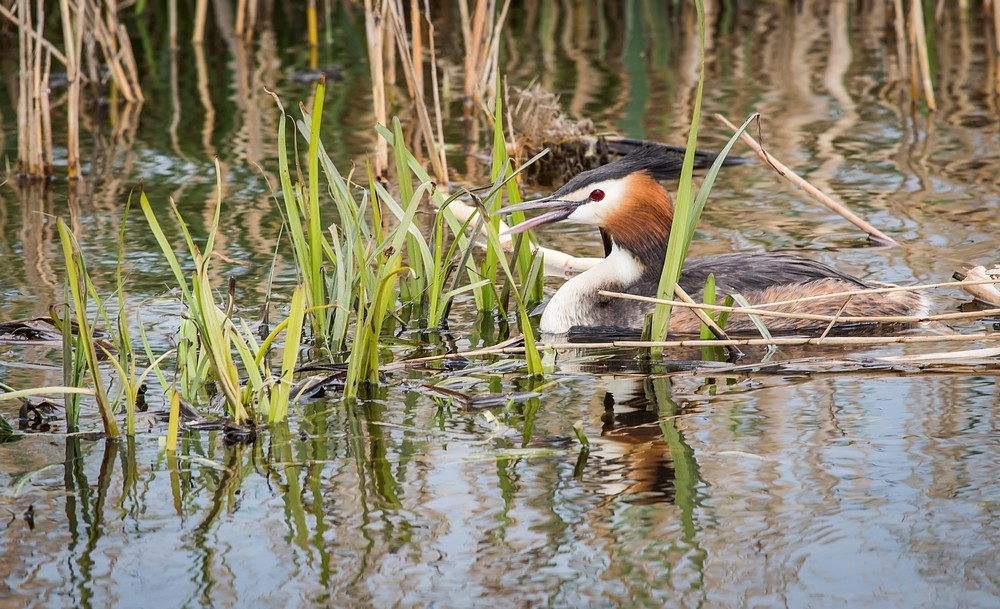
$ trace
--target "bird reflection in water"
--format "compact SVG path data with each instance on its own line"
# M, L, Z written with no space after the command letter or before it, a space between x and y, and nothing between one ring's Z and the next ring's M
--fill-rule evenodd
M675 503L678 484L687 485L697 482L690 480L679 481L675 459L679 457L689 462L679 465L686 472L698 472L693 453L676 426L679 407L670 397L669 379L637 376L605 375L597 377L605 389L594 393L591 412L600 408L602 424L600 437L590 438L591 450L588 461L582 472L582 483L594 486L594 490L609 497L621 497L632 503Z

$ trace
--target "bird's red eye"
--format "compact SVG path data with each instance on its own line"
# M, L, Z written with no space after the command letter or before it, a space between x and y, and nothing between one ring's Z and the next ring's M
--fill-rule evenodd
M590 194L590 199L593 201L598 202L604 199L605 195L604 191L599 189L594 189Z

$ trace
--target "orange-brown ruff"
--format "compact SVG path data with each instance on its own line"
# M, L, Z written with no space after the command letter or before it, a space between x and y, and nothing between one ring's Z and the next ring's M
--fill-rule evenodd
M603 296L599 290L651 296L656 294L673 216L673 202L658 180L678 177L681 157L654 147L645 147L606 166L580 174L550 196L509 209L544 209L555 210L511 228L512 233L563 219L599 226L605 241L606 258L591 269L567 281L548 302L539 327L543 332L564 333L573 328L610 327L640 329L654 304ZM690 259L685 264L678 284L698 302L709 274L714 275L719 295L740 293L753 305L759 305L884 286L888 284L861 280L817 261L793 255L769 253L737 253ZM847 317L878 316L924 316L928 308L923 297L911 292L883 293L833 297L767 307L773 311ZM791 318L769 317L764 320L771 332L793 332L826 327L827 322ZM701 324L690 310L676 307L671 317L671 333L696 333ZM756 331L746 315L731 315L725 330L735 333Z

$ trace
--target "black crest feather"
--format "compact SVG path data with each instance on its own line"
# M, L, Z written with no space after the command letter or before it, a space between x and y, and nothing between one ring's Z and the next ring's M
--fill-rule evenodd
M591 184L607 180L620 179L637 172L645 172L658 180L674 180L680 177L685 149L653 142L643 142L626 155L600 167L577 174L551 196L556 198L586 187ZM694 169L702 169L710 167L718 155L714 153L703 151L695 151ZM742 157L727 157L723 165L735 165L745 163L746 159Z

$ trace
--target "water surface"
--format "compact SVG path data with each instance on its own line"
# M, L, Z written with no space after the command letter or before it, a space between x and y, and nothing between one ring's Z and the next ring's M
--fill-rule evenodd
M160 449L166 426L147 416L135 437L117 443L67 432L58 418L0 445L0 553L0 607L277 606L747 606L994 607L1000 598L998 417L1000 413L995 360L936 374L902 366L826 373L805 363L759 373L688 372L614 351L555 353L553 373L542 382L526 380L518 358L473 359L463 369L438 365L396 374L374 396L349 405L334 397L294 408L289 423L264 432L254 444L228 446L218 432L188 432L175 459ZM1000 133L985 17L946 10L932 28L937 113L913 107L901 90L886 2L710 5L703 147L719 148L728 135L710 116L717 111L736 121L759 110L767 150L905 245L878 249L848 223L787 185L762 163L734 169L721 176L691 252L797 251L871 279L906 283L944 281L965 264L997 263ZM214 203L214 156L224 168L226 222L218 242L217 280L237 276L238 301L249 319L262 299L281 220L273 199L277 111L261 86L275 88L291 113L312 91L288 76L308 66L308 51L268 32L254 46L209 45L201 55L185 45L174 55L150 32L144 68L155 73L143 109L99 119L87 144L88 178L75 190L58 180L46 189L10 182L0 189L0 320L43 315L62 298L62 263L53 215L71 215L97 281L112 286L118 226L126 198L141 178L152 202L165 212L168 195L177 200L197 236L206 234ZM535 3L513 13L503 43L510 85L537 82L558 93L565 112L621 134L678 143L685 139L697 70L692 14L634 0L618 6ZM362 162L373 141L363 30L358 7L344 5L318 61L340 67L342 78L330 86L323 132L339 166ZM169 349L178 325L165 265L141 219L133 213L128 226L129 312L139 311L157 351ZM43 347L0 345L0 380L20 388L61 382L59 353ZM541 397L487 411L465 411L417 389L443 380L468 394L535 390ZM494 341L501 328L464 300L456 306L447 340L456 350ZM910 355L958 347L923 344L872 348L782 349L770 359ZM540 233L547 245L581 255L597 255L600 238L589 229L560 225ZM455 183L480 184L488 170L474 159L475 143L450 155ZM278 251L276 317L295 282L287 249ZM6 154L15 152L14 97L0 96ZM969 299L956 290L934 293L933 310L950 312ZM460 83L458 38L442 48L446 69ZM452 104L449 141L462 142L461 101ZM572 430L578 420L593 445L583 451ZM4 54L0 77L11 83L17 69ZM85 407L84 430L99 429L97 414ZM949 327L968 332L990 324L962 321ZM16 423L16 407L4 401L0 414ZM672 360L699 358L698 351L667 354ZM470 132L486 146L485 123ZM442 10L439 29L456 27ZM951 331L939 325L915 333Z

